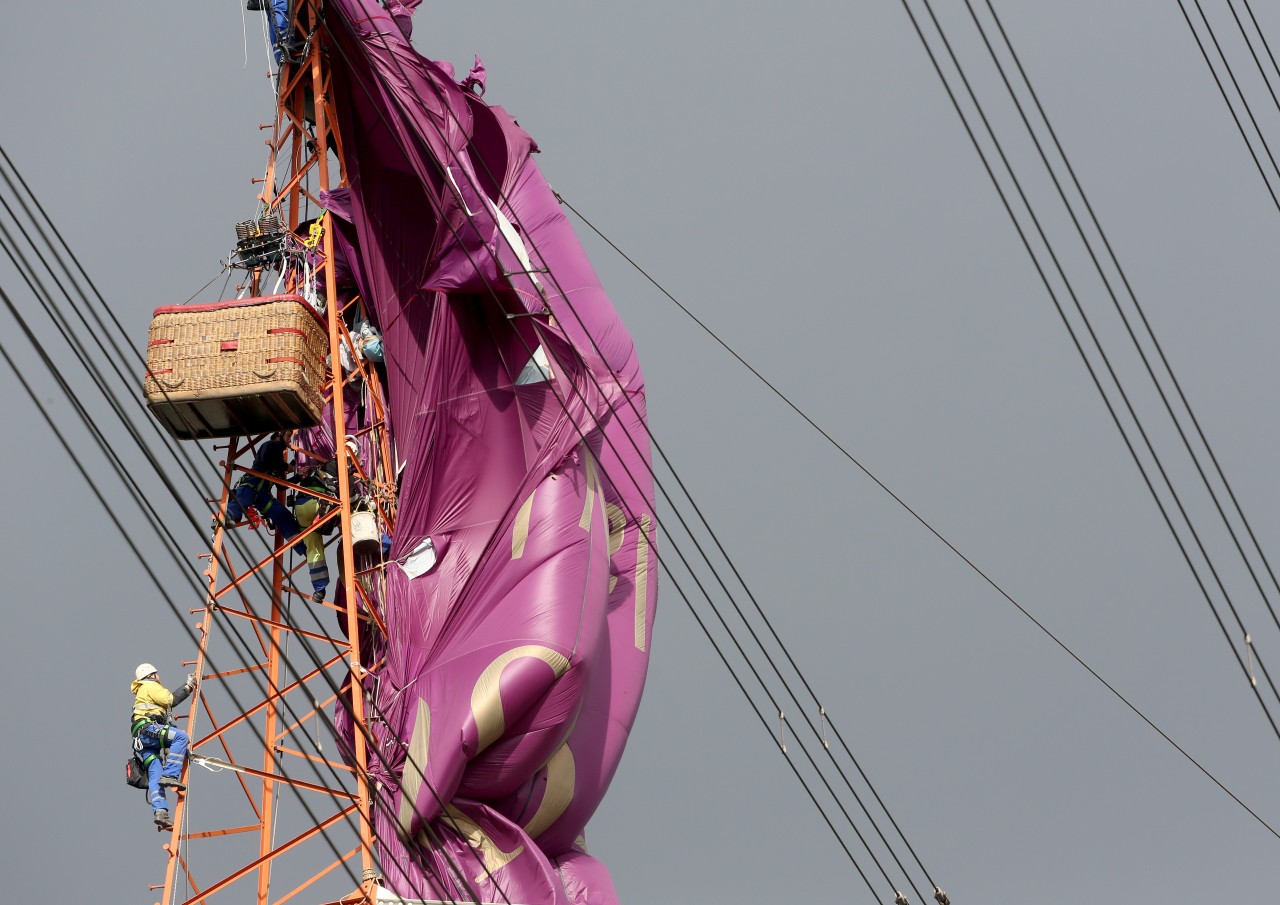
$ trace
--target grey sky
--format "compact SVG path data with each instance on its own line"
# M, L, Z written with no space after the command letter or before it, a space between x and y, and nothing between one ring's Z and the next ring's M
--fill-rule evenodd
M785 393L1273 826L1280 826L1279 748L1105 410L899 3L431 4L418 15L416 46L465 70L475 52L489 67L489 101L506 106L537 139L550 183ZM1272 887L1278 840L1220 791L581 226L579 232L635 338L648 379L651 429L925 864L957 904L1242 901ZM1274 254L1280 221L1177 8L1176 3L1001 3L1000 12L1105 229L1269 557L1277 559ZM249 16L247 68L238 4L10 4L0 39L0 139L141 349L152 308L183 301L216 272L237 221L251 215L271 105L258 20ZM139 796L121 784L128 682L135 663L149 658L175 679L193 650L10 374L3 373L9 442L0 447L11 504L2 546L10 621L0 643L8 789L0 846L12 902L52 889L67 901L149 902L165 862ZM872 900L664 574L648 690L625 760L589 836L626 903ZM1044 178L960 4L942 1L939 11L1028 186L1062 261L1126 381L1138 386L1138 362ZM1280 635L1229 552L1203 493L1186 497L1265 660L1280 661ZM1143 389L1137 401L1181 488L1190 488L1190 468ZM4 345L28 363L60 422L72 415L12 328ZM144 550L157 544L116 483L96 472ZM1280 112L1256 89L1250 96L1264 128L1280 140ZM0 285L25 309L36 305L5 260ZM1254 3L1272 44L1280 40L1280 16ZM207 801L231 778L199 775ZM1209 11L1224 37L1234 28L1221 3ZM872 863L849 833L850 850L874 879ZM144 486L165 493L135 457ZM204 548L185 530L191 560Z

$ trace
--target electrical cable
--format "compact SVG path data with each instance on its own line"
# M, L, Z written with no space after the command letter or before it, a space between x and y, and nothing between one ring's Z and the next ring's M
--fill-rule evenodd
M1271 62L1273 67L1276 71L1278 77L1280 77L1280 64L1278 64L1264 33L1253 11L1251 4L1248 0L1243 0L1244 5L1263 45Z
M58 326L62 336L72 341L78 357L121 422L127 429L134 441L151 462L157 473L163 476L164 471L149 453L150 448L142 439L137 429L126 415L119 400L108 387L107 382L78 341L65 319L54 315L50 309L51 297L46 288L43 295L38 295L45 307L46 312ZM111 308L106 303L101 294L63 238L8 156L0 145L0 153L31 200L74 263L82 278L86 282L124 341L126 348L128 344L127 336ZM42 239L52 252L55 259L79 295L82 303L89 309L101 331L107 332L107 328L93 310L89 299L76 283L74 276L59 252L12 183L7 175L0 169L0 174L15 196ZM161 430L154 418L144 418L151 426L171 455L177 459L193 489L206 498L211 496L209 489L198 482L194 475L196 467L188 453L174 444L173 438ZM73 302L72 306L83 325L94 337L100 351L111 361L117 377L123 383L128 382L115 362L125 356L120 346L108 335L115 353L114 360L103 347L99 334L89 327L83 316ZM45 268L68 301L73 301L43 255L39 255ZM34 250L37 246L5 202L4 207L14 219L23 235ZM246 559L252 560L242 539L233 534L233 543ZM171 493L196 527L194 518L185 507L179 494L170 486ZM147 363L135 351L134 356L138 364L145 368ZM137 496L146 497L134 483L132 490ZM25 266L29 272L34 273L24 258ZM263 590L270 594L270 589L263 584ZM213 283L214 276L206 285ZM260 584L264 581L259 577Z
M1236 111L1201 39L1182 1L1178 0L1178 5L1215 82L1249 152L1271 198L1278 211L1280 211L1280 201L1245 129Z
M1276 109L1280 111L1280 99L1277 95L1265 68L1255 49L1247 30L1236 9L1234 0L1227 0L1227 5L1246 45L1271 98ZM1262 37L1261 29L1258 28L1259 37ZM1252 18L1252 9L1248 10ZM1263 43L1265 48L1265 38L1263 37ZM1258 26L1255 18L1254 25Z
M1049 120L991 1L987 0L987 5L1041 118L1094 225L1170 381L1211 461L1212 465L1274 586L1280 591L1274 572L1189 402L1139 301ZM1098 261L1055 176L1054 183L1100 276L1157 391L1241 559L1275 624L1280 628L1280 620L1249 559L1174 409ZM1006 77L1005 83L1048 170L1053 171ZM1002 76L1004 72L971 6L970 11Z
M1256 133L1266 155L1277 175L1280 176L1280 167L1253 112L1252 108L1218 39L1217 34L1204 11L1199 0L1193 0L1207 31L1246 113ZM1183 0L1179 0L1179 5L1189 22Z
M1280 629L1280 619L1277 614L1230 522L1219 498L1207 475L1198 455L1191 443L1180 419L1175 411L1161 382L1158 378L1146 353L1143 349L1128 317L1122 308L1118 298L1064 190L1023 108L1016 95L1003 66L1000 62L982 24L978 18L970 0L964 0L975 26L978 30L1016 108L1026 129L1032 140L1065 208L1111 300L1113 306L1120 318L1169 416L1175 427L1184 447L1195 466L1196 470L1240 556L1242 561L1274 622ZM1019 67L1024 82L1036 103L1037 108L1048 128L1060 156L1063 160L1078 192L1091 216L1094 225L1106 246L1113 264L1117 269L1128 291L1132 302L1140 315L1150 337L1159 351L1159 344L1131 287L1098 220L1092 209L1056 135L1048 121L1024 70ZM1197 428L1198 423L1171 369L1161 350L1161 358L1167 372ZM1015 61L1017 57L990 0L986 2L1000 28L1001 33ZM1196 538L1201 552L1209 563L1210 570L1214 569L1206 551ZM1233 613L1242 632L1248 637L1241 620L1233 608ZM1264 669L1264 675L1279 700L1280 695ZM1184 509L1182 514L1194 536L1196 533ZM1161 467L1161 471L1171 492L1177 497L1167 476ZM1219 477L1230 491L1230 486L1219 467ZM1153 447L1148 441L1148 449L1159 464L1159 460ZM1237 505L1237 512L1247 527L1247 521ZM1200 435L1203 443L1208 449L1208 442L1201 431ZM1224 596L1227 596L1220 579L1218 585ZM1136 414L1130 406L1130 414L1137 420ZM1083 317L1083 308L1077 307ZM1118 378L1111 372L1118 385ZM1122 397L1125 391L1121 388ZM1217 579L1216 570L1213 576ZM1101 353L1101 343L1098 347Z
M1280 740L1280 730L1230 635L1198 571L1135 448L1064 310L992 170L990 165L939 66L906 0L901 0L905 8L975 146L1049 294L1105 404L1182 554L1264 713L1276 736ZM1238 612L1226 591L1183 506L1109 361L1073 289L996 137L928 0L923 0L957 71L1023 202L1052 261L1088 331L1130 414L1172 496L1241 630L1245 634Z

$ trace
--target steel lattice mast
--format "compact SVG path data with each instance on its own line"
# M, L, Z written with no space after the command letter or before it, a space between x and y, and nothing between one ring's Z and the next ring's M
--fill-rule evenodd
M246 876L255 875L257 905L286 902L329 875L358 877L359 888L342 902L373 901L376 878L363 686L370 664L361 664L360 642L365 633L385 631L365 587L377 577L377 567L357 576L352 533L353 476L357 477L387 531L394 523L394 471L390 464L384 404L378 373L358 355L350 371L332 373L324 395L329 399L339 487L332 511L303 531L317 531L336 519L340 526L328 548L337 552L344 607L312 601L294 586L294 574L305 566L285 567L290 546L275 536L273 553L249 562L220 523L215 529L207 559L208 597L199 625L199 651L193 665L203 679L185 722L192 749L184 777L190 789L176 798L164 882L151 888L163 891L162 903L245 902ZM291 32L299 41L286 51L277 78L278 104L260 196L263 216L275 215L291 234L300 231L312 206L322 211L310 233L313 251L321 252L315 284L323 287L331 363L341 362L343 345L354 347L331 274L335 256L331 215L323 209L319 193L345 184L340 140L331 128L335 115L320 0L296 4ZM368 474L347 448L345 389L359 382L371 407L370 426L362 430L376 454ZM323 752L327 708L348 706L354 727L350 763ZM255 474L242 463L258 437L237 437L214 449L225 452L220 512L225 516L231 490L242 473ZM281 832L281 810L292 802L304 805L293 817L296 831ZM243 821L228 820L234 793L249 816ZM322 630L319 613L342 620L337 633ZM189 802L207 803L216 784L215 814L203 805L192 819ZM233 772L234 777L209 777L195 763ZM253 657L234 641L250 633ZM250 274L251 289L258 295L261 267ZM294 485L277 480L279 500ZM288 882L280 883L287 862ZM232 898L221 894L235 885Z

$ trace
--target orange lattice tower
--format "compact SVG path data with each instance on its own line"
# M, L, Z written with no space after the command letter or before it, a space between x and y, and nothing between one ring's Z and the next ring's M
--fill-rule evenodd
M390 461L381 384L375 367L355 354L349 371L340 366L344 344L354 350L349 324L355 299L341 306L332 275L335 235L319 193L344 184L342 148L330 126L335 114L326 57L327 35L318 0L294 4L293 41L285 47L277 77L278 105L261 192L261 217L278 223L282 233L301 238L315 267L307 276L323 298L330 366L324 389L336 463L337 492L323 501L329 510L303 532L321 535L337 524L326 546L338 558L342 605L316 600L294 586L294 574L306 565L287 566L291 544L276 536L273 550L259 557L244 554L244 529L225 528L226 507L236 481L246 472L247 454L262 437L242 435L214 448L225 455L221 513L207 557L208 598L199 623L199 652L193 664L203 680L185 721L192 748L184 776L189 790L177 796L163 884L163 903L247 902L247 876L256 877L256 903L284 903L307 889L310 901L374 902L376 875L366 748L367 718L361 685L371 664L361 664L361 638L384 629L367 589L378 579L379 565L358 571L353 542L353 482L363 488L363 508L372 513L380 531L390 532L394 522L394 472ZM347 447L345 388L358 386L370 415L360 433L363 446L375 452L362 465ZM349 750L339 751L329 727L334 708L348 708L354 728ZM266 266L250 264L246 286L259 296ZM296 485L274 477L280 502ZM300 291L294 274L284 291Z

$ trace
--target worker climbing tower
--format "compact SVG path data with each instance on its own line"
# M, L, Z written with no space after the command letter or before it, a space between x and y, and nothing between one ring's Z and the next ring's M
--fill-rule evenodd
M230 264L243 275L241 297L211 305L159 308L151 324L146 395L153 414L179 439L215 439L225 476L207 560L208 600L200 615L197 668L203 679L184 726L192 741L186 792L177 798L159 902L252 901L245 887L256 882L257 905L286 901L332 872L348 903L376 899L364 686L370 665L361 661L362 643L385 628L370 598L395 521L394 473L389 459L384 398L372 330L360 297L339 289L334 227L326 198L343 182L343 155L332 126L335 120L325 28L318 3L293 3L288 22L273 18L278 103L256 217L238 224ZM316 579L336 559L338 581L332 592ZM336 735L345 739L344 751L324 747ZM272 548L256 553L265 529ZM286 805L298 815L293 821L280 819ZM333 727L334 711L342 712L343 729ZM215 781L206 769L227 774ZM335 852L334 839L348 840Z
M238 224L231 261L245 276L241 297L211 304L160 308L150 330L146 395L151 412L178 438L215 439L225 476L214 523L198 663L205 682L188 718L193 753L168 850L164 903L243 901L252 875L258 902L461 902L542 905L618 901L607 868L587 852L586 830L617 769L642 697L652 639L657 590L656 526L644 379L633 344L534 159L537 144L509 114L485 101L486 71L478 59L465 77L417 52L410 41L416 0L273 0L267 12L276 44L278 106L256 215ZM251 552L272 531L270 550Z

